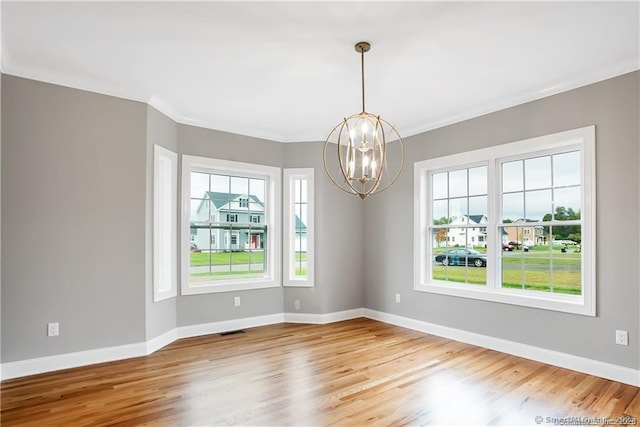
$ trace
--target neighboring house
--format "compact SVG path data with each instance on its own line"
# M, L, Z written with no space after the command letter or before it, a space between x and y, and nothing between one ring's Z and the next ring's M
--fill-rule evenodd
M264 203L254 195L239 194L218 192L205 192L204 196L196 210L196 217L191 223L191 241L198 249L206 251L211 250L233 250L262 249L264 245L265 230L264 223Z
M544 229L544 227L539 225L526 225L529 223L537 221L521 218L514 221L508 226L504 228L508 236L508 241L520 243L528 246L543 245L547 244L547 240L548 236Z
M203 251L218 250L236 250L263 249L264 245L266 229L264 223L264 203L254 195L216 192L206 192L196 210L196 218L191 221L190 236L192 247ZM305 253L307 246L307 227L296 214L296 247Z
M484 246L486 242L486 236L487 232L486 227L487 219L486 215L461 215L463 216L453 218L449 224L448 234L445 239L437 233L434 236L434 247L455 246ZM461 225L479 225L476 227L458 227Z

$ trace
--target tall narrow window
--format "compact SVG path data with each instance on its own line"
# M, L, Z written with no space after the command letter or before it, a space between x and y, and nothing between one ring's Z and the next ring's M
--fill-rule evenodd
M187 294L259 288L279 285L279 229L278 225L280 172L278 168L190 156L183 156L183 203L188 212L183 219L183 236L192 236L190 251L183 251L183 294Z
M153 220L153 274L154 302L177 296L177 290L177 167L177 154L154 144L154 197Z
M285 208L284 217L285 229L284 242L284 285L289 286L302 286L309 287L313 286L314 224L313 212L314 206L314 172L312 168L302 169L285 169L284 178L286 186L284 204Z

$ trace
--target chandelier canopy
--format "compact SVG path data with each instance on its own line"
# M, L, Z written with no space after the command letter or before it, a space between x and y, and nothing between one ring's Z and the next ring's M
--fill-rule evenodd
M400 136L394 126L377 115L366 112L365 105L364 60L364 53L370 50L371 45L367 42L357 42L354 49L361 54L362 112L347 116L333 128L326 139L324 147L324 166L329 177L336 186L348 193L357 195L363 200L372 194L380 192L392 185L398 178L402 169L404 160L404 145ZM387 144L392 141L397 141L398 145L392 149ZM395 162L389 162L393 150L395 157Z

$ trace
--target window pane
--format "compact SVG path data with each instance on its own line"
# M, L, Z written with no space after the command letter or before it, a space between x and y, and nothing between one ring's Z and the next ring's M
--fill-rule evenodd
M523 161L515 161L513 162L507 162L502 164L502 186L503 192L521 191L524 189L523 184Z
M505 194L503 196L503 208L502 206L503 214L503 221L510 221L512 222L518 219L524 219L524 196L522 192L517 193Z
M470 220L476 223L486 222L487 210L487 196L479 196L475 197L469 197L469 208Z
M206 200L200 199L190 199L190 221L203 221L208 220L209 212L207 207Z
M449 197L454 197L467 196L467 169L449 172Z
M432 252L433 256L432 265L432 279L457 283L480 285L486 284L486 251L467 248L473 240L477 240L477 234L468 229L451 227L452 228L433 229Z
M453 220L458 220L466 223L466 219L461 219L467 215L467 204L468 200L466 197L464 198L449 199L449 217Z
M445 224L449 223L448 216L448 200L438 200L433 202L432 207L433 210L432 215L433 221L432 221L434 225Z
M262 227L264 212L262 200L249 198L250 187L254 188L256 193L264 194L264 180L214 174L192 173L192 192L198 194L206 187L212 191L203 191L201 196L206 198L191 199L190 214L192 218L190 234L191 257L190 266L190 281L197 282L234 278L238 275L259 273L265 270L263 249L265 241ZM256 213L252 214L247 213L252 201L258 207ZM249 226L235 225L239 223L251 225Z
M554 229L559 228L570 228L570 230L563 231L567 238L553 244L552 275L553 292L577 295L582 293L581 285L582 281L581 272L582 265L581 254L581 226L574 226L570 227L554 227Z
M506 249L502 254L502 286L506 288L514 288L545 292L572 294L581 294L581 263L580 246L576 244L566 244L566 240L549 241L549 233L559 233L557 229L566 227L516 226L505 228L510 240L515 241L523 240L525 244L514 247L512 251ZM578 225L574 235L579 241L580 229Z
M567 187L569 188L556 189L554 190L555 220L571 220L580 219L581 203L581 191L580 187Z
M214 174L210 176L210 191L217 192L225 193L229 193L230 189L230 177L223 175L216 175Z
M579 151L572 152L559 154L553 156L553 175L554 187L558 187L576 185L580 185L581 183L580 172L581 174L580 161L581 156Z
M524 236L523 227L515 225L511 226L506 226L501 229L504 231L502 241L507 247L502 246L504 250L508 251L512 251L514 245L516 246L522 244L524 240ZM521 225L522 220L516 222L516 224L520 223Z
M265 181L258 179L249 179L249 210L252 212L259 212L264 214L265 187Z
M478 195L487 195L487 169L486 165L481 167L471 168L468 170L469 176L469 196Z
M447 173L436 174L432 175L432 199L443 199L448 197L448 188Z
M300 183L300 192L299 201L302 202L306 203L308 201L307 190L308 183L306 179L302 179L297 181L301 182Z
M209 175L202 173L197 173L193 172L191 175L191 198L204 198L207 191L209 191Z
M524 164L525 172L525 187L527 190L547 188L551 188L551 156L544 156L525 160Z
M525 192L525 205L526 219L532 221L542 221L545 215L550 214L552 209L551 190L541 190L539 191L529 191Z

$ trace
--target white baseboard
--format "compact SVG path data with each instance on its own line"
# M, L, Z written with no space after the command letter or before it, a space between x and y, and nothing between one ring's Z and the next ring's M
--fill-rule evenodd
M173 342L178 339L178 331L174 328L156 337L146 341L146 355L151 354L165 346Z
M283 321L282 313L261 316L189 326L173 329L145 342L131 344L42 357L6 363L1 364L1 379L3 380L64 369L148 355L171 343L177 339L226 331L278 323Z
M282 313L275 314L228 320L195 325L185 326L177 328L177 338L185 338L218 333L238 330L248 328L280 323L284 322Z
M323 324L336 322L346 320L362 317L364 317L364 309L360 308L358 309L354 309L331 313L323 314L301 313L284 313L284 322L293 323L318 324Z
M493 337L448 327L391 314L368 309L363 309L364 317L422 332L481 347L486 348L556 366L640 387L640 370L630 368L568 354Z
M76 367L147 355L147 347L145 343L135 343L133 344L123 345L56 355L4 363L2 365L2 380Z
M0 379L4 380L14 378L58 370L148 355L178 339L285 322L319 324L329 323L361 317L365 317L387 323L513 355L640 387L640 370L619 366L604 362L497 338L396 315L363 308L324 314L282 313L179 327L144 342L10 362L0 364Z

